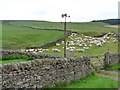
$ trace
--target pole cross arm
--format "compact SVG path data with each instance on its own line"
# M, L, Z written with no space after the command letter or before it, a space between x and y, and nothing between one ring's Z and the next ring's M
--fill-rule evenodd
M66 14L62 14L61 16L62 18L67 17L71 17Z

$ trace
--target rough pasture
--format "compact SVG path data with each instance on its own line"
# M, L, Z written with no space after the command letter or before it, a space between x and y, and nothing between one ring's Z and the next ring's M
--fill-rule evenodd
M111 44L115 46L115 44L116 46L118 41L117 39L117 35L114 33L109 32L109 33L106 34L101 37L95 37L87 36L83 34L82 35L82 36L79 35L75 33L73 33L68 36L66 50L67 48L67 53L74 52L76 52L73 54L77 55L77 56L82 54L83 56L86 52L86 54L91 54L92 51L97 49L99 52L97 54L103 54L100 51L104 52L103 53L107 51L109 48L110 52L117 52L117 47L111 48L114 46L111 46ZM64 46L64 41L63 41L59 43L56 43L56 45L47 49L40 48L34 49L26 49L22 51L37 53L45 53L50 54L48 53L53 54L58 54L62 55L63 54ZM100 47L102 49L99 51Z
M30 46L28 47L40 46L48 42L50 42L58 39L62 37L63 36L63 32L59 31L47 30L36 30L25 27L23 27L12 25L8 23L3 23L2 26L2 41L3 47L10 49L17 49L24 48Z
M63 31L62 33L63 27L63 23L57 22L21 22L23 21L19 22L15 21L16 22L3 22L2 25L3 28L2 32L3 36L3 43L2 43L4 48L13 49L22 49L22 50L27 47L39 47L44 44L50 42L60 39L62 36L63 38ZM92 38L93 39L94 36L102 35L102 34L106 35L109 32L117 33L117 29L115 28L106 28L105 26L110 24L107 24L99 22L78 23L73 22L71 23L67 23L67 30L74 31L75 33L75 31L79 33L80 34L72 37L76 40L75 41L71 39L73 38L68 37L67 41L68 46L67 47L67 54L69 54L71 49L71 52L74 48L75 50L75 56L90 54L94 55L98 54L102 54L106 52L108 49L109 46L110 48L110 52L117 52L117 50L118 42L114 43L113 40L109 40L109 43L103 43L107 41L106 40L98 39L100 40L91 40L91 43L85 40ZM40 49L42 48L37 48L40 50L34 50L34 53L38 52L41 53L56 55L63 55L63 52L64 42L57 42L56 45L46 49L49 49L45 51L43 47L41 51ZM80 42L79 39L82 39ZM84 42L81 41L83 40ZM100 41L102 40L102 42Z

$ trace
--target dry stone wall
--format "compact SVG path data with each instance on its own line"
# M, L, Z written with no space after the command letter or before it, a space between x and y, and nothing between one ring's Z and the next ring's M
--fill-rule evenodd
M18 57L21 56L26 56L37 59L48 58L60 58L62 56L55 56L43 54L36 54L28 52L24 52L13 50L2 50L1 54L2 52L1 56L2 54L2 58L4 58L12 56Z
M120 54L110 54L109 57L109 65L112 65L120 63Z
M56 43L58 43L62 41L64 41L64 37L63 37L59 39L54 41L49 42L44 44L39 47L26 47L26 49L31 49L42 48L46 49L56 45ZM66 37L67 37L72 33L80 34L78 32L68 31L67 29L67 33ZM59 30L62 31L64 30Z
M45 59L40 59L27 62L14 63L8 64L0 65L0 79L2 78L2 82L0 81L0 84L2 84L2 87L3 89L8 88L24 88L22 87L29 88L41 88L46 86L50 86L51 87L55 85L55 83L61 82L64 83L69 83L70 81L79 79L86 76L92 72L93 70L93 68L90 61L90 57L80 57L82 58L73 59L75 58L65 60L61 58ZM108 60L107 63L110 65L116 64L120 63L119 57L120 55L116 54L105 54L105 58L104 59L105 61Z
M92 68L90 62L90 60L86 58L80 58L78 59L73 59L65 60L61 59L55 60L57 59L47 60L48 59L40 60L36 60L29 62L14 63L10 64L5 64L0 66L1 71L0 74L1 76L2 74L2 85L3 89L6 88L24 88L22 87L29 88L40 88L46 86L54 86L56 82L57 83L60 82L64 83L69 82L72 80L80 79L81 78L86 76L91 73L93 69Z
M119 64L120 62L120 53L112 54L111 55L108 51L107 53L106 51L104 61L104 65L105 67L111 65Z

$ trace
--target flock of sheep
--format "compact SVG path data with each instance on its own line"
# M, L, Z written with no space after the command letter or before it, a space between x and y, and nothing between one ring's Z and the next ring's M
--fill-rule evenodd
M87 36L82 34L81 38L78 34L74 33L71 33L68 37L66 44L66 49L67 51L71 51L84 52L85 50L89 50L91 46L92 47L94 45L98 47L100 47L104 45L102 44L109 43L109 40L112 40L114 44L115 43L119 40L117 40L117 35L114 33L110 32L101 37L95 37ZM21 51L25 52L40 53L45 52L49 52L50 50L51 49L47 49L39 48L41 49L37 48L39 49L21 49ZM56 47L60 47L64 45L64 41L60 42L62 43L56 43ZM57 48L52 48L51 50L54 52L61 52L61 50ZM62 49L65 47L61 48Z

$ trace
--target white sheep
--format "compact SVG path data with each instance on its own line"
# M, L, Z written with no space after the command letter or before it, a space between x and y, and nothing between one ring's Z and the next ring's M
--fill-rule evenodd
M42 53L44 51L39 51L37 52Z
M88 50L90 48L88 47L84 47L82 48Z
M29 49L30 52L33 52L35 50L33 49Z
M83 50L85 49L76 49L76 51L81 52L85 51Z
M93 44L89 44L90 48L92 45Z
M38 53L34 51L32 53L36 54Z
M69 50L71 48L67 47L66 50Z
M115 39L114 38L113 43L116 43L118 41Z
M97 43L96 46L102 46L102 44L101 43Z
M62 44L64 44L64 41L62 41Z
M84 46L82 44L78 44L78 46Z
M44 49L42 50L48 52L50 50L48 49Z
M60 46L60 44L58 43L56 43L56 46Z
M55 48L51 50L55 52L58 52L62 51L56 48Z
M25 52L26 50L25 49L21 49L20 51Z

